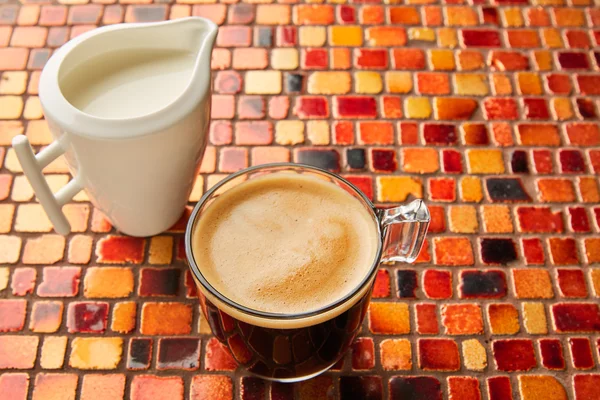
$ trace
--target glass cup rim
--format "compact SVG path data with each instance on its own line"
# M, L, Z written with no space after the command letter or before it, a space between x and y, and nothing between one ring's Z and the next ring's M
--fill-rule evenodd
M337 174L321 168L304 164L285 162L283 163L272 163L253 166L246 168L231 174L206 191L194 207L188 221L184 237L186 254L189 268L197 281L213 296L230 307L244 314L261 319L280 320L299 320L316 316L331 311L347 302L369 283L377 273L383 250L383 240L378 210L371 201L353 184ZM328 176L349 186L368 207L377 226L378 248L372 264L364 278L354 289L339 299L323 307L308 312L289 314L266 312L247 307L228 298L211 285L201 272L194 258L192 247L193 230L200 210L218 189L238 177L252 172L277 168L287 168L314 171Z

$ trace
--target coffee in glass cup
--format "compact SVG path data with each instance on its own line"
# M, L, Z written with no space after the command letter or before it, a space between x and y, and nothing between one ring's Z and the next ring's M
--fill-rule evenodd
M383 253L387 255L383 260L413 261L418 254L429 222L429 213L420 199L406 207L378 211L359 190L338 176L317 168L295 164L271 164L250 168L236 173L209 190L195 207L186 231L186 250L192 274L199 288L201 307L214 335L227 346L237 361L253 373L266 379L288 382L303 380L319 374L334 365L345 353L358 333L367 310L377 269Z

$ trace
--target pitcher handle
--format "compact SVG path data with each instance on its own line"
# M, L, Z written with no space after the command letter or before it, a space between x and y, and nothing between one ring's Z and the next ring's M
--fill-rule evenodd
M387 262L404 262L413 263L418 256L424 241L430 220L430 214L428 208L422 200L418 199L408 204L388 209L379 209L380 222L382 226L383 240L383 246L382 261Z
M33 189L35 194L58 234L66 235L71 232L71 226L66 216L62 210L63 206L82 190L77 176L71 180L55 194L53 194L42 172L43 169L54 160L64 153L64 150L59 142L55 141L46 148L35 155L28 139L25 135L16 135L11 142L26 177L30 183Z

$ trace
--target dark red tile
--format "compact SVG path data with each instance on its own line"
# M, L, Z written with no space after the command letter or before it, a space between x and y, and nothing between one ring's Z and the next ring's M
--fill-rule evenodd
M365 370L374 368L375 364L374 344L372 338L357 338L353 343L351 348L352 352L352 368L355 370Z
M415 305L416 319L416 329L418 333L423 335L428 334L435 335L439 333L439 328L437 318L436 310L437 308L435 304L428 304L423 303Z
M294 400L294 386L286 383L272 382L270 390L270 400ZM206 400L211 400L207 398Z
M456 128L454 125L442 124L428 124L423 125L423 133L424 139L426 144L443 145L448 145L457 143L458 138L457 135Z
M23 329L25 321L27 304L27 300L14 300L12 299L8 300L0 300L0 332L6 332L19 331Z
M379 49L356 49L354 52L354 61L357 68L364 69L384 69L388 67L388 55L387 50Z
M108 311L109 307L108 303L102 302L75 302L69 304L67 316L67 325L69 333L103 333L106 329L107 325Z
M295 106L293 110L293 113L302 119L320 119L329 117L329 105L327 100L325 97L319 96L311 97L313 96L301 96L297 97Z
M341 118L375 118L377 115L377 108L375 98L363 96L339 96L334 98L335 116Z
M258 96L241 96L238 100L237 108L238 112L238 118L243 119L260 119L264 118L266 114L265 103L265 98Z
M532 233L543 233L562 232L564 228L563 225L562 213L559 211L553 212L550 207L517 207L517 220L519 229L521 232Z
M148 338L131 338L129 345L128 354L126 368L132 370L140 370L149 369L152 357L152 339Z
M340 156L338 152L332 149L328 150L308 149L298 149L295 153L296 162L310 165L329 170L333 172L340 172Z
M560 165L561 167L561 172L566 173L580 173L585 172L585 162L583 156L581 152L577 150L561 150L559 154Z
M417 274L415 270L405 270L401 269L396 271L397 293L398 298L416 298L417 282Z
M530 202L531 198L525 190L520 179L518 178L490 178L485 181L485 184L488 196L492 202L505 202L509 203L516 202Z
M18 268L14 270L11 283L11 287L13 295L18 296L24 296L33 293L35 285L37 273L35 268Z
M590 226L587 214L585 208L581 207L569 207L568 209L569 217L569 221L571 228L574 232L579 232L584 233L590 231Z
M487 386L488 390L489 400L513 400L511 383L509 377L505 376L496 376L487 379Z
M581 375L575 375L573 378L573 384L575 395L575 400L600 400L600 392L598 388L600 384L600 374L583 374Z
M177 296L179 290L179 285L181 273L181 269L177 268L142 268L140 274L139 295L143 297Z
M240 394L241 400L261 400L265 398L266 386L265 381L259 378L245 376L241 378L240 389Z
M544 265L545 257L542 243L539 238L523 238L521 240L523 249L523 253L526 265Z
M563 297L572 298L582 298L587 297L588 293L584 275L582 269L570 269L560 268L556 270L558 286Z
M460 283L459 288L460 298L501 298L506 296L507 292L507 286L505 272L498 270L485 270L481 271L475 270L468 270L466 271L461 271L459 278Z
M432 178L428 180L430 196L431 200L437 201L441 201L452 202L456 200L456 183L454 179L450 178Z
M452 297L452 275L450 271L433 269L427 269L423 274L423 291L428 298L435 299L446 299Z
M593 100L586 98L577 98L576 101L577 108L580 116L585 119L594 119L597 117L596 108Z
M303 68L308 69L326 69L328 65L328 53L326 49L318 48L314 49L303 49L301 55L302 64Z
M510 372L517 371L527 371L536 367L537 364L532 341L527 339L507 339L505 340L496 340L492 342L493 353L496 364L498 370Z
M293 26L278 26L276 32L276 37L277 45L281 47L292 47L296 46L297 42L297 27Z
M137 264L141 263L144 257L145 239L143 238L123 236L108 236L108 237L100 239L97 244L96 251L98 258L98 262L110 264L119 264L132 263Z
M197 298L198 296L198 291L197 286L191 274L190 270L186 270L185 278L184 280L184 284L186 288L186 298Z
M486 24L495 25L499 25L499 19L497 9L496 7L482 7L483 23Z
M379 400L383 399L383 393L382 378L379 376L342 376L340 379L340 400L364 399L365 400Z
M518 258L514 241L508 238L482 238L480 241L480 245L481 257L484 264L507 264L514 261Z
M393 172L397 170L398 166L396 152L394 149L372 149L370 156L372 169L376 172Z
M553 172L553 168L552 157L551 152L547 150L533 150L533 157L534 165L535 169L538 174L549 174Z
M560 340L556 339L540 339L539 342L541 361L542 366L548 369L553 370L563 370L565 367L565 361L563 355L563 348Z
M204 368L209 371L232 371L236 369L238 364L237 363L227 348L222 344L217 339L213 337L206 342L206 347L204 363Z
M589 69L589 62L587 57L585 53L567 52L560 52L558 55L558 61L562 69Z
M352 24L356 23L356 10L354 6L345 5L337 6L337 17L338 21L342 24Z
M373 289L372 296L374 298L385 298L390 296L390 277L388 271L384 269L380 269L377 274Z
M571 354L571 356L574 368L583 370L588 369L592 369L595 365L589 338L570 338L569 343Z
M523 100L525 117L529 119L540 119L545 120L550 119L550 114L545 100L540 98L529 98Z
M443 172L448 173L455 173L459 174L463 172L462 159L461 152L454 150L442 150L442 162Z
M158 339L157 370L170 370L174 369L183 370L197 370L200 366L200 339L194 338L162 338Z
M515 150L511 156L511 171L514 173L521 173L525 174L529 173L529 169L528 156L526 151L522 150Z
M389 394L391 399L414 400L443 400L442 396L441 385L438 379L434 377L424 376L415 377L405 376L394 376L390 378L389 385Z
M457 343L451 339L418 339L417 345L418 349L418 354L419 368L424 370L443 371L457 371L460 367L460 360Z
M80 280L81 268L79 267L45 267L43 270L43 275L41 284L37 287L37 295L41 297L73 297L77 295Z
M597 304L593 303L559 303L551 305L551 311L555 328L557 332L561 333L570 332L576 333L583 332L600 332L600 310Z
M462 41L466 47L501 47L501 40L498 31L492 30L472 30L462 29L461 32Z

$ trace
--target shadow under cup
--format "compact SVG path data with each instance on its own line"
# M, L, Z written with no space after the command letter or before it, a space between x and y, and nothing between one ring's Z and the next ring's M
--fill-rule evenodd
M215 337L227 347L238 362L252 373L265 379L286 382L293 382L307 379L326 371L342 358L358 334L367 311L375 278L382 252L382 235L376 210L368 199L350 183L331 173L312 167L295 164L269 164L244 170L230 176L207 192L195 207L187 227L185 240L187 257L192 274L199 289L199 295L202 311ZM203 212L220 194L245 181L267 173L284 172L308 174L323 178L343 188L360 201L372 214L380 238L375 259L359 285L351 292L329 305L321 309L300 314L278 314L259 311L248 308L229 299L217 291L204 277L194 258L192 247L192 238L196 223L202 216Z

